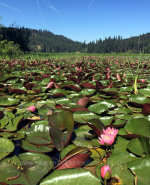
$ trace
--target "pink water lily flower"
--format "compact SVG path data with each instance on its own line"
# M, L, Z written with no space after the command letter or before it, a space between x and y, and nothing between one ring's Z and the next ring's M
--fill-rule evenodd
M33 104L32 106L29 106L26 110L33 112L37 109L36 108Z
M108 127L105 131L103 128L103 134L108 135L112 135L110 136L116 137L118 133L118 129L116 129Z
M113 144L115 139L113 135L103 134L102 133L100 137L97 138L99 139L98 142L102 145L104 145L109 146Z
M105 179L110 179L111 175L111 170L110 166L106 165L105 165L101 167L101 177Z
M143 83L147 81L145 79L141 79L139 80Z

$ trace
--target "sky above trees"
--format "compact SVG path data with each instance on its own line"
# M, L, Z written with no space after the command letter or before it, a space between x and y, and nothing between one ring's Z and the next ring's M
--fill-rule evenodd
M46 29L56 34L63 35L73 40L78 41L86 41L86 43L93 41L100 38L111 37L120 35L124 38L135 36L145 33L150 32L150 26L149 22L150 18L150 0L0 0L0 15L2 18L0 22L1 23L6 26L22 26L35 29Z

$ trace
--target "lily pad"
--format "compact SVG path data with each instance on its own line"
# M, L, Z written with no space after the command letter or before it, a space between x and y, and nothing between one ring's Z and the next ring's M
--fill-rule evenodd
M30 152L43 153L51 152L53 149L53 145L49 145L45 146L32 144L29 142L25 140L22 140L21 145L21 147L25 150Z
M37 185L38 183L43 177L45 175L53 168L53 163L50 157L44 154L28 153L25 153L21 154L17 157L15 156L11 158L5 159L1 161L0 162L0 178L1 182L9 183L10 185L13 184L20 184L33 185Z
M149 176L150 172L150 156L147 156L141 159L137 159L133 161L131 161L127 163L128 167L129 168L130 168L133 173L134 175L135 173L137 184L140 185L148 185L150 184L150 180Z
M100 117L92 112L80 111L78 111L73 114L74 118L74 122L75 121L79 123L86 123L90 120L93 119L97 119Z
M132 95L129 97L129 101L132 102L142 104L150 103L150 98L146 97L143 95L138 94L136 95Z
M29 129L28 130L26 133L26 140L31 143L37 145L48 145L52 143L49 133L49 126L41 124L37 124L39 125L34 125Z
M6 138L0 138L0 160L7 156L8 155L12 152L13 152L15 147L12 141Z
M134 176L130 171L127 166L127 162L132 161L136 159L136 157L132 156L128 153L122 153L124 152L118 153L120 152L113 154L112 154L109 159L108 157L107 163L111 168L112 173L112 177L116 179L117 179L117 181L121 184L126 184L133 185L134 183Z
M20 100L15 98L13 98L10 96L11 97L8 96L6 97L1 97L0 100L0 106L5 107L13 106L19 104Z
M143 136L150 138L150 121L146 120L148 119L142 118L136 118L134 119L130 119L126 124L124 128L128 133L129 134L133 134Z
M71 185L69 184L76 185L84 185L82 184L91 185L99 185L101 184L100 180L89 171L84 169L78 168L80 169L70 169L60 170L56 170L51 174L45 178L41 181L40 185L68 185L66 184Z
M134 154L141 156L143 156L145 152L142 144L139 138L135 138L133 139L129 142L127 147L129 151L133 153Z
M50 126L51 126L50 131L50 135L54 144L58 150L63 149L64 147L69 141L71 137L73 131L74 125L74 121L72 113L68 111L63 111L55 113L54 113L49 116L48 119Z

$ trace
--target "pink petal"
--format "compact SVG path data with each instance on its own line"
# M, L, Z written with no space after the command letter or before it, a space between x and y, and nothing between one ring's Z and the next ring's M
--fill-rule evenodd
M101 167L101 177L104 178L108 170L111 174L111 170L110 166L106 165L105 165Z
M32 106L29 106L26 110L33 112L37 109L36 108L33 104Z

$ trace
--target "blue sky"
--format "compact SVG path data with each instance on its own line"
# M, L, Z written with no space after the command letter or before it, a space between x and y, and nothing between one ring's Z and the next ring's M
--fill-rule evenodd
M73 40L83 42L85 39L86 43L93 41L97 39L111 36L111 37L120 35L124 38L127 38L131 36L136 36L145 33L150 32L150 0L0 0L0 15L2 18L0 23L6 26L9 26L13 24L16 26L22 26L30 28L39 29L46 29L56 34L63 35Z

